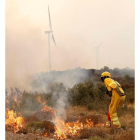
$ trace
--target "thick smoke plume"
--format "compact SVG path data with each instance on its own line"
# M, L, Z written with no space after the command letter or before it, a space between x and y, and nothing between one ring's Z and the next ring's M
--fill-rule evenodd
M50 90L48 88L48 84L52 82L57 82L62 83L67 87L71 87L78 83L84 82L84 81L88 79L92 71L93 72L95 71L93 70L87 70L79 68L78 68L74 70L60 71L52 71L51 73L45 72L47 73L34 74L32 77L32 90L35 91L35 90L38 91L42 90L46 91Z

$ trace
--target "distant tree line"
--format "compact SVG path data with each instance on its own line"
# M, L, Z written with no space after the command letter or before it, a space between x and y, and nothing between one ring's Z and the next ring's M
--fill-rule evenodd
M129 80L130 79L135 77L134 72L135 72L134 69L126 68L122 69L116 68L112 69L108 68L110 67L104 66L105 67L99 70L93 69L83 69L79 67L77 68L64 71L52 71L49 73L47 72L37 73L31 76L32 82L31 84L33 89L36 90L47 90L47 86L45 86L50 84L48 83L54 82L58 82L62 83L66 86L68 87L72 87L77 84L85 82L89 77L92 81L97 82L101 81L100 80L100 77L101 73L105 71L109 71L111 74L113 78L123 78L125 75L125 79Z

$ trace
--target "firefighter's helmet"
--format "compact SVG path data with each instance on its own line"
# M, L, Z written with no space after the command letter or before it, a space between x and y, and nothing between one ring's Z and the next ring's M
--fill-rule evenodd
M107 77L111 78L111 74L108 72L106 71L102 73L101 76L102 77Z
M104 81L104 79L107 78L111 78L111 74L108 72L106 71L101 74L101 79L103 83Z

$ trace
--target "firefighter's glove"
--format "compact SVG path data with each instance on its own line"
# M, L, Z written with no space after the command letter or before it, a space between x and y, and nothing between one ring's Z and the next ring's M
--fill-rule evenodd
M106 87L106 94L111 97L112 97L112 91L108 91Z

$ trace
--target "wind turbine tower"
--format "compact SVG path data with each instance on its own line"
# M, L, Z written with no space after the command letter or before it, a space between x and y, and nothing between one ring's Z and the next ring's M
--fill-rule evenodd
M49 9L49 5L48 8L49 22L50 30L46 31L45 30L45 34L48 34L48 45L49 59L49 72L51 72L51 56L50 43L50 35L52 35L52 38L55 45L56 47L56 45L53 33L51 22L50 14Z
M99 44L99 46L98 47L94 47L95 50L96 48L96 57L97 69L98 71L98 66L100 62L99 55L99 48L101 45L103 41Z

